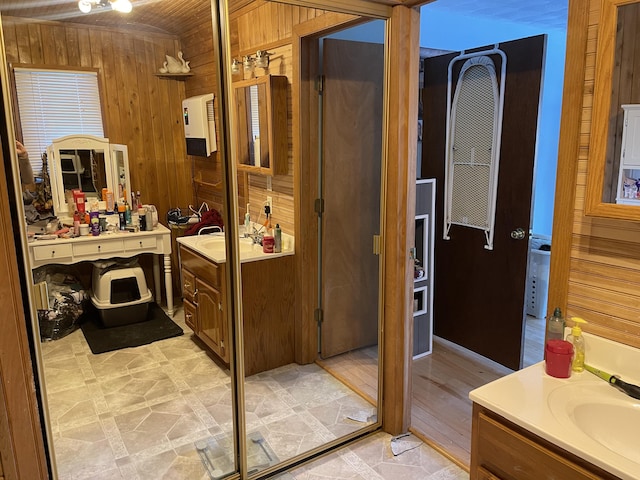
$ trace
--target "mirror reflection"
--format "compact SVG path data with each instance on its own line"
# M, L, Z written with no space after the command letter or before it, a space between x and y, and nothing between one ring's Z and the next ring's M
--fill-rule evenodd
M94 197L98 197L98 192L107 187L107 177L105 167L104 152L92 150L60 150L60 172L62 176L62 182L64 191L70 191L74 189L79 189Z
M609 115L606 118L607 126L606 149L604 163L604 176L601 202L623 205L640 205L640 160L638 156L639 135L640 89L638 85L638 74L634 61L633 52L637 47L638 41L636 33L640 16L640 4L634 3L617 6L617 19L613 52Z
M239 241L243 308L244 413L249 474L310 454L329 443L376 427L379 385L380 256L372 251L372 239L380 235L382 110L385 21L376 21L335 33L341 22L352 26L357 18L344 16L328 38L324 19L306 40L302 57L320 59L305 70L305 84L311 86L319 73L328 76L327 104L320 108L317 92L311 87L302 94L313 108L303 111L305 125L323 125L324 135L318 139L315 129L303 128L306 156L293 159L292 83L295 59L290 37L274 49L268 68L256 68L231 84L270 75L284 79L283 125L273 129L280 151L284 145L284 167L270 164L271 172L237 172L238 218L229 218L220 157L189 157L184 146L180 100L210 91L215 57L212 44L200 40L212 37L210 3L204 0L173 8L170 15L160 15L151 35L127 29L119 17L93 16L104 21L98 37L109 40L109 48L88 49L68 41L66 57L28 55L18 47L32 28L40 29L44 40L53 34L51 19L39 20L32 9L18 18L15 11L2 12L5 45L11 64L36 62L58 67L77 61L89 68L99 64L106 134L111 142L128 145L128 159L112 149L66 148L60 150L62 191L84 182L90 165L82 157L107 158L104 174L118 190L141 190L145 204L157 205L159 226L171 230L171 258L164 256L164 266L170 265L174 289L179 307L171 318L185 334L141 346L94 354L85 343L82 329L42 342L42 361L50 422L49 443L59 476L75 476L94 470L126 475L185 478L222 478L238 470L234 430L233 361L233 324L240 321L228 314L229 299L227 249L221 230L228 221L242 225ZM265 167L263 160L273 146L267 139L260 86L248 89L249 118L246 144L249 165ZM166 55L192 61L189 76L161 74ZM245 39L243 55L262 47L245 26L251 22L233 22L234 36ZM81 15L60 21L79 38L95 36ZM282 5L277 14L307 21L327 12L308 8L308 15L293 14L303 7ZM159 267L134 254L155 294L164 287L151 278ZM316 198L325 200L326 210L322 222L310 206ZM139 64L136 69L127 68L120 59L133 56ZM180 217L171 223L166 212L180 206ZM136 241L133 246L153 250L146 242ZM135 5L132 14L155 5ZM75 454L80 441L87 455ZM153 2L165 14L166 2ZM353 214L358 215L358 227L354 229ZM101 452L99 465L93 452Z

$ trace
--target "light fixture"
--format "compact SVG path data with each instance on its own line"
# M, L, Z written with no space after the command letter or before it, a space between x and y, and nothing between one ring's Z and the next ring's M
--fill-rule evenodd
M243 65L245 72L251 72L254 70L255 62L254 58L249 55L243 57Z
M241 62L235 58L232 60L231 71L233 74L237 74L240 73L240 68Z
M269 67L269 60L273 53L265 50L258 50L255 57L248 55L242 57L242 62L235 58L232 59L231 66L231 71L234 75L240 73L240 65L242 65L245 72L252 72L255 67L266 69Z
M117 11L123 13L128 13L132 11L132 4L130 0L78 0L78 7L82 13L90 13L93 7L102 8L110 6L112 10Z
M256 60L255 65L259 68L264 68L264 69L268 68L269 64L269 58L272 53L267 51L262 50L258 50L256 54Z

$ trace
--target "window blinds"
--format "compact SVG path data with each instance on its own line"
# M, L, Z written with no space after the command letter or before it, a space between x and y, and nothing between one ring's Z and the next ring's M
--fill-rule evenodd
M16 67L14 70L20 122L22 130L23 142L28 152L34 172L40 172L42 166L41 155L54 139L73 134L88 134L104 137L97 73L88 71L54 70Z

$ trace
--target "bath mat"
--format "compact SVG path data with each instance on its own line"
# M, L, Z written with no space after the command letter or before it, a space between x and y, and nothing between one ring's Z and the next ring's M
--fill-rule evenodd
M107 328L103 327L100 319L98 310L91 306L87 310L81 317L81 329L93 354L97 354L129 347L135 347L152 343L156 341L177 336L184 334L182 328L172 321L155 302L150 302L146 320L138 323Z

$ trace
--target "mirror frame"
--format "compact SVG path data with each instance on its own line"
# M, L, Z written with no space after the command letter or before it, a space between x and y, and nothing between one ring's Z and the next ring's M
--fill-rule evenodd
M127 149L126 145L110 144L109 139L90 135L79 134L66 136L53 140L47 151L50 175L54 214L59 218L64 218L72 215L64 193L64 188L62 177L60 150L100 150L104 152L105 171L107 182L107 188L116 194L117 187L119 184L118 171L115 165L115 152L122 152L125 171L125 185L127 193L131 195L131 187ZM98 199L102 192L97 192ZM115 200L120 201L116 196Z
M611 96L612 78L615 60L615 40L617 28L618 12L618 7L635 3L639 0L602 0L597 38L595 77L589 151L584 207L585 215L590 216L640 221L640 208L636 206L604 202L602 198L604 186L607 143L609 124L609 114L611 106Z

